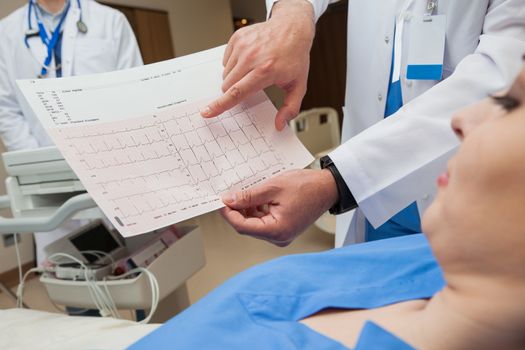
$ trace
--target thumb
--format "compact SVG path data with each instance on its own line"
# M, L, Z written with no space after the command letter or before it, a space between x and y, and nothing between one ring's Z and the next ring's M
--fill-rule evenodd
M280 131L283 130L287 123L289 121L296 117L300 110L302 100L306 92L306 82L296 85L288 91L286 96L284 102L283 106L279 110L275 119L275 125L276 129Z
M223 195L222 198L224 204L233 209L238 210L246 209L270 203L274 201L277 193L276 187L270 186L259 186L238 192L229 192Z

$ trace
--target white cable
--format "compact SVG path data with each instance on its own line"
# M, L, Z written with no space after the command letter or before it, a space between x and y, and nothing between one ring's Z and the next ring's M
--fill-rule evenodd
M115 313L115 318L119 318L120 319L121 317L119 313L113 298L112 297L107 285L107 282L106 284L104 279L103 281L103 285L109 300L111 304L111 306Z
M144 324L148 323L151 319L157 308L158 304L160 300L160 294L158 282L156 278L153 273L152 273L147 269L142 267L138 267L127 272L122 275L116 276L110 276L106 279L111 280L115 280L124 278L128 276L133 275L137 273L144 273L148 278L150 286L151 292L151 306L150 311L147 317L139 322Z
M22 273L23 275L21 260L19 248L18 243L18 233L13 233L14 240L15 244L15 248L17 261L19 277L19 283L22 283L22 278L23 280Z
M47 268L35 267L27 271L21 279L19 285L18 285L16 294L17 298L17 302L16 307L18 308L22 308L23 306L23 296L26 278L32 273L41 272L51 272L55 270L53 269Z
M131 270L122 275L116 276L111 276L104 278L101 284L104 288L103 290L95 279L94 274L90 274L90 269L79 259L71 255L64 253L55 253L48 257L49 261L57 265L60 263L54 258L66 258L79 264L82 268L84 272L84 276L88 291L94 304L99 311L102 317L110 316L114 318L120 318L116 305L112 297L107 284L107 280L115 280L122 279L135 274L140 273L145 274L148 279L151 291L151 306L150 311L147 317L139 322L142 323L148 323L151 319L157 308L160 298L159 286L156 278L150 271L145 268L140 267ZM35 272L54 272L55 268L44 268L36 267L27 271L21 279L20 283L17 290L17 307L22 307L23 303L23 296L25 281L28 275Z
M103 290L96 282L94 274L89 274L90 270L82 261L75 257L68 254L62 253L55 253L47 258L51 261L57 263L56 261L52 261L57 257L64 257L76 262L81 266L84 272L84 278L90 295L93 302L103 317L112 316L110 317L118 318L118 311L116 310L114 302L110 295ZM106 289L108 292L110 291Z
M116 276L110 276L104 279L101 284L104 288L102 289L94 278L94 274L89 274L90 270L82 261L71 255L64 253L55 253L48 257L48 260L58 265L59 263L55 258L60 257L69 259L79 264L84 269L84 276L88 289L90 295L93 302L103 317L110 316L114 318L120 318L116 305L112 297L106 282L109 280L115 280L122 279L135 274L140 273L145 274L148 279L151 291L151 306L149 314L145 319L140 321L140 323L148 323L151 319L157 308L160 298L159 286L156 278L150 271L145 268L140 267L131 270L122 275ZM17 289L17 307L20 308L23 306L23 296L26 278L32 273L37 272L54 272L55 268L46 268L36 267L27 271L24 275L20 277L20 283Z

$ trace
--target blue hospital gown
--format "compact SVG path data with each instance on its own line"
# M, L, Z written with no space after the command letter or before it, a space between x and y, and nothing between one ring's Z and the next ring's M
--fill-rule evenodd
M188 309L133 345L129 349L230 349L346 349L342 344L318 333L297 321L328 308L352 309L357 308L369 309L409 300L429 298L444 287L442 272L432 254L426 238L422 234L418 234L345 247L321 253L293 255L276 259L249 269L232 278ZM409 345L372 322L368 322L362 329L356 349L413 349Z

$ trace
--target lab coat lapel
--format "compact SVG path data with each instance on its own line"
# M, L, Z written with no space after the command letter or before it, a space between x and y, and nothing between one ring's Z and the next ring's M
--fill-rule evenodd
M75 2L70 10L65 21L62 42L62 75L65 77L73 75L73 69L74 51L76 40L78 33L77 22L79 21L81 13L79 8L77 7Z

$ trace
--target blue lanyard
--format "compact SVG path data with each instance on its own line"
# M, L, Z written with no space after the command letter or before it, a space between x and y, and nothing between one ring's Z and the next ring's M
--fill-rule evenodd
M28 21L28 25L29 31L33 31L31 20L31 16L33 12L37 21L38 27L38 34L40 37L42 42L47 48L47 56L42 67L40 76L43 77L47 75L49 65L51 62L53 56L53 52L60 38L61 34L61 29L72 3L68 2L67 6L57 26L53 32L51 38L48 37L47 32L44 25L41 20L36 8L32 8L35 7L34 0L29 0ZM25 45L29 48L28 37L30 36L26 35L25 40ZM77 0L77 3L80 9L80 0Z

